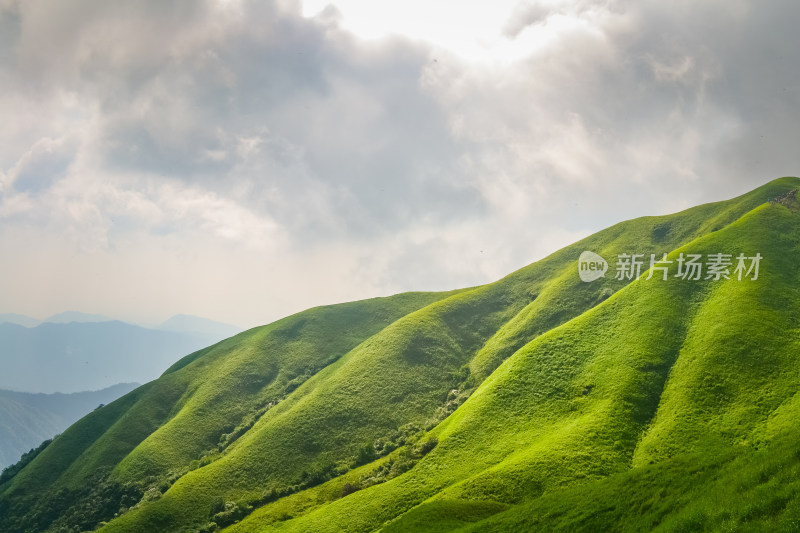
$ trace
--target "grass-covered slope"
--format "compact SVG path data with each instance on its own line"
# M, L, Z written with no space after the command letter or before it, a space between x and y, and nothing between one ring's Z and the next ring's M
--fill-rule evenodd
M735 223L684 248L702 253L743 249L758 250L767 259L758 281L688 282L638 281L591 311L534 341L509 359L442 427L437 448L406 476L405 485L423 487L439 482L434 495L387 527L386 531L404 531L427 515L438 515L448 502L517 504L534 498L534 502L475 525L475 530L601 530L649 531L657 526L672 531L741 526L770 529L770 524L797 524L800 487L787 472L796 472L800 433L796 430L800 353L796 316L800 313L799 268L794 259L800 254L800 216L782 205L760 207ZM394 502L389 481L298 520L297 529L321 530L352 522L336 511ZM562 493L563 486L582 484L614 474L613 480ZM779 457L765 466L765 455L754 451L769 444ZM460 473L443 472L443 465L459 464ZM655 470L636 470L660 463L667 465ZM746 491L756 499L749 502L737 491ZM710 472L725 467L721 480ZM780 445L772 445L774 438L787 434ZM364 514L369 520L376 515L373 508ZM770 478L781 470L781 481ZM637 490L620 488L635 483Z
M164 488L178 476L210 459L214 452L246 431L260 412L286 397L307 378L398 318L444 296L427 294L408 294L395 297L314 309L244 333L188 356L176 363L159 379L90 414L66 431L20 473L1 487L0 508L0 529L40 530L50 526L50 521L64 518L75 502L95 497L86 494L87 480L95 482L98 471L115 487L114 493L126 493L126 484L135 484L134 498L151 486ZM100 519L114 517L82 512L81 527L88 527ZM134 503L130 498L116 502L115 513L121 505Z
M565 489L548 493L519 505L502 509L488 517L479 517L455 528L427 529L431 531L498 532L515 531L590 532L602 531L651 532L740 531L797 531L800 526L800 431L789 427L786 433L778 436L766 446L760 449L730 446L719 449L717 453L686 452L664 461L645 465L592 482L574 485ZM406 528L413 520L426 514L427 506L420 506L385 531L426 531L421 528ZM468 504L477 508L481 502L472 501Z
M800 404L793 396L798 385L796 332L798 216L794 199L786 193L800 186L800 180L784 178L731 201L708 204L666 217L648 217L618 224L489 285L443 294L411 294L314 309L234 337L182 359L157 380L79 421L0 488L0 529L5 531L82 530L107 520L104 531L206 531L235 522L234 531L369 531L448 530L472 524L515 530L522 509L581 488L679 462L684 453L715 457L768 444L789 427ZM764 258L758 281L613 280L613 272L592 284L579 281L575 261L582 250L592 250L610 259L621 253L671 253L761 253Z

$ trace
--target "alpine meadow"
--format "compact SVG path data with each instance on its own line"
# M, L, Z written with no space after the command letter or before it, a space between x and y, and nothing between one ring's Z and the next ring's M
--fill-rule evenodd
M734 199L694 207L672 215L640 218L616 224L490 284L442 293L411 293L314 308L241 333L179 359L157 379L88 414L50 442L30 452L0 475L0 532L224 532L675 531L799 531L800 527L800 214L799 178L780 178ZM613 269L590 283L578 276L578 257L586 250L608 259L635 253L646 258L639 277L616 276ZM682 279L673 270L683 254L729 254L734 259L729 277ZM738 254L762 257L757 277L738 279L732 270ZM651 253L674 266L669 276L649 272Z

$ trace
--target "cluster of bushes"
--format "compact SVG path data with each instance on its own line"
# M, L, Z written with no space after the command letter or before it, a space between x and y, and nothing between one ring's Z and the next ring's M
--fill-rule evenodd
M348 482L343 485L341 492L342 497L362 489L387 481L404 473L411 469L418 461L436 447L438 439L432 436L429 440L415 444L411 443L396 456L388 460L371 472L363 476L355 483Z
M212 523L217 527L225 527L242 519L253 511L253 507L244 502L224 502L221 498L212 507L211 512L212 522L206 525L208 528Z
M396 477L409 470L438 444L436 436L422 442L417 442L423 430L413 424L408 424L396 432L393 437L383 437L372 444L362 447L354 461L337 464L329 463L321 467L304 471L296 484L266 490L260 499L247 502L224 502L221 498L213 504L208 515L210 521L196 530L196 533L211 533L243 519L256 508L338 477L346 473L361 461L370 461L398 448L398 441L407 447L395 457L391 459L360 479L357 483L345 483L341 492L343 496Z
M199 466L204 466L214 460L218 454L224 450L253 427L258 420L268 411L273 407L282 401L297 388L312 376L319 369L312 369L299 375L291 376L284 387L283 393L281 396L270 401L243 418L243 420L231 430L221 435L218 444L214 449L206 451L201 457Z
M411 439L415 438L423 432L422 427L414 423L408 423L388 435L378 438L372 445L374 452L374 458L384 457L396 449L403 446L408 443Z
M282 401L301 385L321 369L337 360L338 356L327 359L319 368L314 367L301 370L299 374L291 373L287 376L288 379L281 395L266 403L243 418L241 422L229 431L221 434L217 446L202 453L198 459L191 462L180 475L209 464L218 458L223 451L239 438L250 430L261 417L268 411Z
M246 416L242 421L229 432L221 435L216 449L209 451L209 455L217 452L221 452L253 427L258 420L269 410L283 400L283 397L267 403L255 411Z
M77 491L62 487L47 498L11 507L0 504L0 530L23 531L30 530L35 531L52 530L66 533L87 531L104 524L108 521L142 505L147 502L159 499L184 472L170 472L165 476L151 476L139 482L122 484L110 477L111 467L101 467ZM25 454L20 462L4 470L3 482L9 480L50 444L50 440L44 442L37 448Z
M122 485L110 478L110 469L101 469L79 490L60 489L50 499L33 503L33 508L17 509L1 508L0 512L5 518L1 521L12 530L37 530L52 529L67 532L87 531L147 502L159 499L178 479L188 472L208 464L219 457L222 451L250 429L270 409L282 400L284 396L266 404L246 417L230 431L221 435L218 445L179 471L170 471L165 476L151 477L136 484ZM388 455L397 449L405 447L400 453L354 483L346 483L341 490L342 496L391 479L409 470L439 443L435 437L422 442L418 441L426 432L452 413L473 392L452 389L431 419L423 423L409 423L390 433L360 447L353 458L336 464L330 463L304 471L296 483L268 490L256 501L243 502L217 501L209 512L209 522L199 529L198 533L212 532L242 519L257 507L323 483L346 473L352 469ZM6 468L0 476L0 485L10 480L50 444L49 440L23 455L18 463ZM292 391L309 377L305 373L287 382L286 395Z
M288 395L296 389L312 376L309 374L301 374L289 380L286 385L284 389L284 394Z
M376 439L374 443L365 445L359 449L358 454L350 467L354 468L387 455L399 448L407 446L398 456L387 461L367 475L361 477L357 483L348 482L344 484L341 493L342 497L367 487L387 481L409 470L438 444L436 436L418 444L418 440L427 432L434 428L457 409L473 392L474 388L464 389L470 383L470 373L466 365L454 376L460 381L456 388L450 390L443 403L434 413L433 417L422 424L408 423L388 435Z
M202 453L200 457L190 463L181 475L193 470L209 464L218 458L223 451L239 438L250 430L261 417L268 411L283 400L297 388L319 370L317 369L310 369L298 375L291 375L284 387L283 394L279 397L274 399L263 405L243 418L241 422L228 432L221 434L217 446ZM328 361L324 366L331 363Z
M474 390L474 388L471 388L464 390L460 388L456 388L451 390L448 394L444 404L437 408L431 420L429 420L424 429L429 430L436 426L444 420L466 401Z
M248 502L244 501L237 502L227 501L220 499L212 505L208 516L210 521L195 530L195 533L212 533L218 530L241 520L253 512L254 508L261 506L303 489L298 485L293 485L288 487L277 489L272 489L266 492L260 499Z
M72 490L63 487L48 497L34 501L28 500L20 501L13 507L0 504L0 531L57 531L65 533L77 533L93 529L104 521L112 518L141 500L143 493L142 489L134 484L121 484L111 479L109 466L97 470L91 478L84 483L80 489Z
M303 471L298 482L284 487L272 488L264 492L261 498L252 502L254 506L258 507L314 486L316 486L344 474L349 471L351 467L346 463L334 464L330 462L322 466Z
M361 448L355 461L353 467L362 465L384 456L405 445L412 445L427 432L433 429L457 409L473 392L474 388L463 390L463 382L460 387L451 389L445 398L444 403L435 410L433 416L421 423L408 423L387 435L376 439L372 445L368 444ZM465 381L469 378L465 376Z
M777 203L791 208L797 208L797 189L793 189L783 194L769 199L769 203L773 204Z

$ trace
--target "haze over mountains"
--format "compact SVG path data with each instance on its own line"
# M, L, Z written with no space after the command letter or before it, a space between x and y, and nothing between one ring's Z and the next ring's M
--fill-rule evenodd
M137 387L138 383L123 383L102 390L67 394L37 394L0 390L0 470L18 461L23 453L38 446L42 442L62 432L73 423L102 404L109 403Z
M70 311L55 315L43 321L17 314L0 315L0 388L26 392L63 393L99 390L123 382L145 383L155 378L175 360L177 354L186 354L238 333L240 328L189 315L178 315L153 328L130 324L102 316Z
M800 521L800 339L800 261L800 178L783 178L731 200L698 206L676 214L625 221L565 248L492 284L444 293L412 293L315 308L248 331L180 359L158 379L89 414L0 481L0 528L4 531L200 532L333 531L610 531L793 530ZM662 259L653 265L673 269L664 278L647 264L640 278L610 275L585 283L578 277L578 257L588 249L607 259L632 254ZM741 254L763 257L759 274L738 279L731 266L726 275L682 279L676 270L688 254L710 257Z
M238 333L241 328L190 315L176 315L158 326L151 328L129 324L102 315L65 311L42 320L15 313L0 314L0 453L0 469L19 460L21 454L60 432L102 403L109 403L140 384L154 379L173 362L177 354L186 354Z
M25 315L14 313L2 313L0 316L0 324L8 323L13 324L21 325L25 327L33 327L38 326L42 322L39 320Z

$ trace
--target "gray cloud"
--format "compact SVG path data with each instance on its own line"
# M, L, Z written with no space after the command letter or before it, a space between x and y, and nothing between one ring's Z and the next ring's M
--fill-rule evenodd
M555 14L581 21L503 74L502 84L467 68L454 74L465 79L456 93L448 81L453 72L439 77L443 105L461 109L470 101L478 112L461 116L459 122L475 121L463 130L480 131L482 158L491 167L499 161L524 161L529 174L508 179L520 190L530 190L532 206L539 189L561 197L554 204L561 210L568 201L577 202L591 221L632 216L674 207L684 200L686 205L743 191L773 177L797 172L798 154L789 145L798 133L796 94L790 91L799 78L791 63L796 60L797 36L790 27L798 9L743 2L679 3L637 2L580 2L573 4L532 4L519 8L506 27L507 34L519 40L528 32L543 31ZM768 147L759 135L773 137ZM515 141L526 147L517 151Z
M72 307L114 315L114 306L131 305L144 315L166 308L244 324L277 317L302 306L413 289L444 289L489 281L583 235L624 218L666 212L738 194L780 175L797 174L800 76L794 67L800 43L792 25L800 6L746 2L545 2L521 4L496 32L517 50L517 59L486 63L460 57L432 44L396 37L364 42L342 28L340 15L332 7L313 19L303 18L297 2L160 1L127 3L82 0L13 2L0 0L0 113L7 118L0 125L0 247L17 251L7 269L34 286L33 275L51 279L50 288L33 297L10 282L0 282L0 296L11 311L46 314ZM197 285L218 287L208 303L197 296ZM80 294L52 286L82 287L94 283L100 288ZM34 264L65 264L61 271L30 267Z
M11 183L16 190L24 192L34 192L47 189L56 181L65 177L75 154L75 146L65 139L55 139L43 138L21 157L17 163L9 172Z
M110 173L136 172L199 185L271 214L306 239L325 235L337 226L352 234L394 230L423 213L435 212L446 218L464 216L469 209L480 208L480 196L458 180L456 164L460 148L449 135L441 108L417 86L429 49L397 38L366 48L332 23L328 14L321 20L301 19L296 6L246 1L227 11L193 2L168 6L161 2L126 8L83 2L72 6L66 20L58 20L24 4L17 68L24 83L37 83L57 92L74 91L97 107L93 152ZM32 31L50 33L43 47L35 44ZM308 196L329 205L306 210Z

